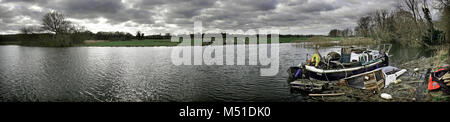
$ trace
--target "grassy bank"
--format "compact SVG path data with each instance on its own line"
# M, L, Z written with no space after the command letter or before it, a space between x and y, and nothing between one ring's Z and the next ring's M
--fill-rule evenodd
M85 40L89 39L89 35L85 33L64 34L57 35L53 34L43 33L45 34L26 34L6 35L0 35L0 45L18 45L25 46L46 47L68 47L81 45L83 44L83 40Z
M0 45L20 45L20 42L16 41L3 41L5 42L0 42Z
M356 46L369 45L373 45L383 43L383 42L379 40L375 40L371 38L359 37L323 37L320 36L316 37L312 37L307 39L301 42L311 42L308 44L317 45L322 47L333 46Z
M295 43L308 41L308 39L312 38L310 37L279 37L279 42L282 43Z
M373 39L372 38L358 37L352 37L348 38L343 38L339 43L339 45L345 45L343 46L354 45L371 45L378 44L382 43L382 41Z
M415 68L424 69L432 69L432 71L436 71L446 64L447 64L449 55L448 51L450 48L447 46L444 45L440 46L436 46L432 47L437 50L435 55L433 57L427 58L423 58L407 62L403 64L399 67L407 69L411 71ZM422 92L423 96L424 96L423 101L442 102L447 102L450 100L449 98L450 96L445 94L444 92L440 90L434 91L428 91L426 90ZM423 82L423 84L427 84L429 82ZM427 88L422 88L425 89Z

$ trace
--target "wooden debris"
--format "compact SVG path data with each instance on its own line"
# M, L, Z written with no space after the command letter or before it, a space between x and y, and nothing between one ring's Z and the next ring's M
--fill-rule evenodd
M377 70L372 71L356 75L352 76L348 78L343 79L339 81L339 84L344 85L346 85L357 88L365 89L369 91L380 91L385 85L385 78L383 73L381 69L377 69Z
M337 83L337 85L342 86L348 86L347 82L345 81L347 80L342 79L338 81L340 82Z
M447 84L448 87L449 85L448 84L450 83L450 73L446 73L444 76L443 75L441 80L443 80L443 82Z
M299 89L299 90L311 92L318 92L322 91L327 87L327 83L325 82L323 82L315 80L301 79L302 80L297 80L293 82L290 83L291 88Z

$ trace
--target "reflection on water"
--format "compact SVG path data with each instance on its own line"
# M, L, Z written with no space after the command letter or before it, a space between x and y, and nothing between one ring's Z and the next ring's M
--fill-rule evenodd
M261 66L209 66L205 65L197 66L176 66L171 63L170 55L172 47L82 47L60 48L29 47L13 46L0 46L0 101L188 101L301 101L302 97L291 94L286 80L287 76L286 70L291 66L297 65L305 60L308 53L312 53L314 49L305 47L300 44L280 44L280 69L278 75L270 77L263 77L259 76ZM398 60L409 58L413 55L424 56L421 50L407 49L395 47L391 50ZM338 51L339 47L319 48L320 52Z

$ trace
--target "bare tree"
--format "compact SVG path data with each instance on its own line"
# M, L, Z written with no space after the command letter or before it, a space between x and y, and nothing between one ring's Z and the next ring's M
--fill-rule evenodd
M357 31L358 35L365 37L368 37L369 36L370 28L370 24L372 20L373 19L369 16L365 16L367 17L361 17L358 21L358 25L356 29L354 30Z
M417 23L418 18L421 18L419 12L419 0L404 0L404 4L405 4L409 12L410 11L412 14L415 22Z
M442 8L443 8L450 5L450 0L436 0L440 5Z
M69 25L68 30L67 32L70 33L80 33L88 31L87 30L85 26L75 25Z
M56 34L64 33L68 32L71 27L71 22L66 20L65 16L61 13L56 11L52 11L52 12L45 14L42 21L43 21L42 25L44 26L42 28L45 30L53 32Z
M387 22L387 20L389 16L389 12L386 10L380 10L376 11L376 12L374 16L374 19L375 23L379 26L381 30L383 30L387 27L385 27Z
M329 36L332 37L338 37L339 35L338 34L340 30L336 29L332 29L329 33Z
M428 23L430 27L431 28L433 28L434 27L433 22L431 16L430 10L428 5L428 1L427 0L423 0L422 9L422 10L424 14L425 19Z

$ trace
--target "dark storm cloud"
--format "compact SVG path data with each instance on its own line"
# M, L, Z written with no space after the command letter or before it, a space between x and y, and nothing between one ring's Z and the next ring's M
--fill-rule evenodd
M28 3L47 3L47 0L3 0L2 2L6 3L10 2L21 3L19 2Z
M331 3L327 3L313 2L313 3L298 7L299 10L306 13L318 12L325 11L329 11L334 10L339 8L339 7Z
M234 10L247 11L269 11L275 9L277 4L278 4L278 1L274 0L227 0L222 2L225 6L225 8Z
M269 28L277 28L285 30L294 28L299 29L305 29L311 32L325 34L329 29L342 26L342 27L355 25L358 18L379 9L393 8L395 0L367 0L363 1L359 0L0 0L0 33L17 31L17 25L40 21L42 15L51 10L61 11L70 18L74 19L83 20L85 24L94 23L101 17L106 19L107 23L114 25L125 23L124 26L139 29L139 24L147 24L144 26L152 28L151 32L156 33L163 30L167 32L182 28L192 28L194 21L201 20L206 28L231 29L246 29ZM290 33L303 33L303 31L291 31ZM118 31L124 27L117 27ZM136 24L128 23L130 20Z
M0 34L6 32L16 32L22 27L26 25L32 25L37 24L40 22L34 20L39 19L45 14L44 13L31 9L29 6L25 5L18 5L13 7L0 5Z
M111 24L116 24L128 21L133 21L138 22L142 24L150 24L154 22L151 17L152 13L147 10L143 10L125 7L125 3L121 2L121 0L69 0L65 1L56 2L51 4L47 4L46 7L55 9L61 11L66 14L72 18L83 19L94 19L99 17L103 17L107 19Z
M78 15L80 16L85 15L90 13L99 14L109 14L118 13L121 9L125 8L124 7L120 0L68 0L70 1L61 2L60 5L62 4L64 9L66 10L67 14L74 15Z
M103 17L107 19L111 23L115 24L128 21L135 21L144 24L150 24L154 22L151 17L152 13L147 10L142 10L131 8L126 8L123 3L119 0L17 0L19 1L13 0L9 0L7 1L2 1L2 3L17 3L16 5L24 4L33 5L37 5L44 8L51 10L55 10L60 11L67 15L67 16L71 18L82 19L94 19L99 17Z
M214 6L216 2L216 0L149 0L151 1L146 0L142 0L137 6L137 7L145 9L149 9L151 10L161 12L159 11L168 10L165 14L167 18L191 18L200 14L201 10L207 9Z

